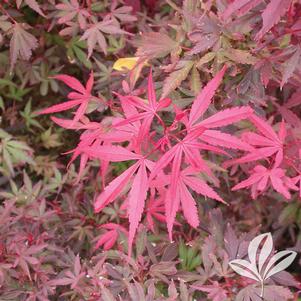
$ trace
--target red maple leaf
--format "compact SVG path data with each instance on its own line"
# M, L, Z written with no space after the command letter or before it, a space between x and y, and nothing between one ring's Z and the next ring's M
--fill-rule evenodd
M97 242L94 248L95 250L102 246L104 250L108 250L112 248L116 242L118 238L120 232L122 232L127 236L128 236L128 232L125 228L118 224L112 223L108 223L106 224L102 224L99 228L108 230L106 233L102 234L96 238Z
M132 113L133 114L128 115L126 119L115 124L115 127L121 126L141 120L142 121L137 139L137 144L141 145L144 138L149 135L150 128L153 121L154 117L157 117L161 124L164 124L157 112L167 107L171 104L171 100L168 98L164 98L157 102L156 97L152 75L152 71L150 71L148 79L148 100L146 101L139 97L135 96L126 96L118 95L122 103L124 109L129 110L132 106L136 109L136 113L132 107ZM143 111L139 113L137 110ZM127 105L130 107L126 109Z
M262 165L258 165L254 168L253 172L249 178L239 183L232 188L232 191L238 190L247 187L251 187L251 195L254 200L259 194L263 192L271 185L278 193L282 194L285 198L290 199L291 196L289 190L290 189L298 190L298 188L294 185L293 180L285 175L285 171L283 169L274 167L272 169L268 169Z
M266 159L272 157L274 162L274 167L279 167L283 160L284 145L286 136L286 128L284 120L281 122L279 130L277 135L272 127L267 122L260 118L255 115L251 115L249 119L253 122L256 127L261 134L262 135L252 132L246 132L242 135L242 139L246 142L254 147L250 152L250 153L240 158L227 161L224 165L225 167L236 164L239 164L256 161L262 159Z
M75 78L64 74L60 75L54 76L54 78L62 81L71 88L76 91L68 94L69 101L60 104L54 105L50 107L39 112L39 114L47 114L59 112L67 110L72 108L76 106L80 106L77 110L73 119L74 123L79 121L83 117L85 113L89 103L93 99L97 98L91 94L92 89L94 81L94 77L92 71L88 80L85 87ZM73 122L70 125L71 129L73 126ZM97 100L101 100L98 97Z

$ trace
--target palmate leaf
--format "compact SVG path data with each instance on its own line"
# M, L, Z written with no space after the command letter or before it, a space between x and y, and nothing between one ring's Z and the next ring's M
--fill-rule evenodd
M217 43L219 39L219 35L215 35L214 33L204 34L197 34L200 36L196 37L198 35L194 32L190 34L189 37L191 41L196 43L189 53L191 55L192 55L204 52L211 48Z
M193 173L183 174L183 179L180 180L183 162L189 162L196 170L205 172L210 175L212 173L199 153L201 149L210 150L219 153L225 152L216 147L200 142L197 140L206 129L200 125L198 128L189 129L187 135L183 138L181 142L171 147L156 163L155 167L151 166L149 169L151 173L150 181L159 175L168 164L171 168L170 185L164 198L165 202L165 213L170 237L176 214L181 205L185 217L191 226L196 227L199 223L197 211L194 200L189 192L188 187L196 192L219 201L223 201L206 182L193 176ZM149 190L147 185L138 186L134 182L146 183L146 172L143 172L142 160L139 156L119 146L94 146L86 148L86 152L89 156L110 161L135 160L139 160L122 174L111 182L98 197L95 204L95 210L98 212L110 203L114 201L128 186L129 182L133 179L133 183L129 193L128 204L130 219L130 247L133 239L133 236L140 221L142 212L144 207L146 190ZM146 118L149 113L152 119L159 107L165 107L169 103L162 99L158 103L156 100L154 87L152 77L150 72L148 83L148 102L136 96L119 96L126 118L123 120L114 124L116 130L129 124L130 123L134 126L139 121ZM233 110L224 111L202 121L208 128L213 127L218 127L229 124L242 119L249 115L253 111L248 107L244 107ZM226 68L223 68L221 74L212 80L201 94L204 97L197 97L197 107L202 109L193 115L196 121L198 120L208 107L219 82L217 78L222 76ZM230 135L220 133L216 131L219 135L219 140L214 140L214 144L226 146L227 142L230 146L232 140ZM233 147L238 146L240 148L249 148L235 138ZM143 136L138 134L138 138L147 137L150 129L148 126ZM140 114L138 110L146 111ZM141 132L138 125L139 134Z
M10 51L11 69L13 68L16 62L18 57L20 57L25 60L29 60L32 55L32 50L36 49L38 46L38 42L36 38L31 34L25 30L25 26L23 24L19 23L15 23L12 28L13 34L10 43Z
M77 37L72 38L67 45L67 54L68 58L70 61L77 60L87 67L88 69L92 69L92 65L91 61L87 58L86 50L87 46L85 41L80 41L80 37L76 36Z
M207 51L211 48L215 46L219 40L222 30L221 26L217 18L215 18L213 14L206 14L204 13L199 19L197 23L196 22L196 27L194 31L190 32L188 36L191 41L193 45L192 49L188 53L191 55Z
M200 194L204 196L209 197L218 201L225 203L211 187L207 185L205 181L193 176L194 173L188 169L181 171L182 162L185 157L190 164L196 168L207 169L204 162L195 147L184 140L182 145L177 144L162 156L153 169L152 168L151 178L159 172L163 168L170 164L172 168L170 178L170 184L165 197L165 212L167 225L170 239L172 239L172 231L175 220L176 214L179 209L180 204L181 204L184 215L189 224L193 227L198 227L199 221L195 201L192 197L188 189L188 187Z
M20 165L27 163L32 165L36 165L32 157L33 150L24 142L15 140L12 136L4 131L5 130L0 129L0 169L4 174L9 175L14 175L14 171L15 165Z
M66 102L54 105L37 113L40 114L47 114L59 112L67 110L72 108L76 106L79 106L77 110L73 119L73 123L70 124L71 128L83 117L88 107L89 102L93 99L97 99L91 95L94 82L94 77L93 72L91 72L88 81L84 87L76 78L63 74L58 75L54 76L54 78L62 81L71 88L76 91L69 92L68 96L69 100Z
M273 156L275 161L274 168L279 167L283 160L284 146L285 141L287 134L285 121L281 121L278 133L275 132L272 126L262 119L254 114L250 115L250 119L257 129L261 134L250 132L245 132L243 135L243 140L254 147L254 150L240 158L227 161L224 165L229 166L235 164L239 164L256 161L262 159L268 158Z
M125 111L125 115L128 115L126 119L120 122L115 124L115 127L123 126L130 123L134 124L135 123L140 125L139 133L137 139L137 144L141 147L143 141L149 134L152 122L156 116L160 121L160 118L158 112L170 105L171 101L169 98L161 98L158 102L157 100L152 76L152 72L150 71L148 79L147 94L148 98L147 103L142 99L138 97L132 96L123 96L119 95L120 100ZM144 111L139 114L138 109ZM141 125L139 124L141 120Z
M107 43L105 37L103 33L112 34L130 34L125 31L119 28L118 23L114 22L114 20L106 20L93 24L91 24L80 39L81 40L85 40L87 41L88 49L88 59L92 54L97 44L99 46L104 54L107 54Z
M69 22L76 18L81 29L85 29L87 25L87 18L90 17L90 13L86 9L82 8L78 1L79 0L64 0L63 3L60 3L56 5L56 9L58 10L58 17L59 15L58 23L60 24L64 24Z
M251 187L252 194L252 198L255 199L258 194L264 192L270 184L278 193L279 193L285 197L286 199L290 199L291 195L288 189L298 190L298 188L294 185L293 180L285 176L285 171L280 168L274 168L268 169L261 165L257 165L254 169L250 177L247 179L235 185L232 189L233 191L247 187Z
M167 192L166 199L165 198L166 206L166 219L170 237L171 240L171 233L173 225L175 221L175 216L178 210L180 205L185 218L190 225L195 229L199 224L199 219L198 212L195 200L189 190L189 188L199 194L213 199L221 202L225 203L219 195L204 181L201 178L197 177L197 173L193 172L189 167L182 171L178 177L178 179L174 179L173 174L170 178L175 181L176 188L174 189L175 193L171 195L172 189L171 185ZM173 170L174 174L176 172Z
M124 227L118 224L112 223L105 223L107 224L102 224L99 229L105 229L108 231L105 233L100 235L95 239L96 243L94 250L96 250L101 247L105 250L108 250L112 248L116 242L118 238L119 234L119 232L123 232L128 237L128 233Z
M174 41L170 37L163 33L157 32L150 32L148 33L144 33L141 38L137 43L138 44L138 48L136 54L136 56L140 57L155 58L160 58L168 55L174 53L174 52L179 50L179 46L178 42Z
M77 287L80 281L84 278L86 274L83 270L83 268L81 264L79 255L78 255L74 258L73 269L73 270L66 269L64 272L65 277L60 277L50 280L49 283L51 285L56 285L60 286L71 285L71 289L73 289Z
M113 1L111 7L111 12L112 16L121 21L126 22L132 22L137 20L137 17L133 15L133 7L131 6L121 6L117 8L118 2L116 1L117 2Z
M252 112L251 107L244 107L228 109L217 113L208 118L197 123L208 108L226 70L225 65L216 75L202 90L193 102L187 124L187 134L183 139L173 146L163 155L159 158L151 172L150 178L153 179L156 177L160 178L160 173L167 167L171 168L170 182L165 199L165 209L166 219L170 240L172 237L172 230L176 215L181 203L185 217L194 228L198 222L198 218L196 218L196 209L189 193L184 184L181 184L180 177L184 163L190 164L195 171L201 171L211 176L212 172L203 159L200 153L201 150L209 150L218 153L226 154L223 150L217 147L210 145L210 138L207 137L208 145L199 141L207 129L220 127L228 125L248 117ZM222 202L224 201L204 182L199 180L198 185L189 186L195 191L195 186L199 186L197 192ZM231 135L224 135L216 130L219 135L220 140L215 139L212 144L220 146L231 145ZM248 147L235 138L232 147L236 144L240 148ZM190 210L187 208L183 209L185 203L189 204ZM193 177L187 177L187 180L191 183Z

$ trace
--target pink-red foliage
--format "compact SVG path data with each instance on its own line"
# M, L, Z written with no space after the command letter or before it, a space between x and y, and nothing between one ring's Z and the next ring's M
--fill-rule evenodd
M208 164L203 158L202 153L208 151L228 156L226 149L253 150L249 144L232 135L222 132L221 128L250 117L254 112L249 106L231 108L219 112L206 118L202 118L209 106L226 70L225 65L200 93L192 104L190 111L184 112L180 118L176 117L169 127L160 116L160 110L171 106L171 99L161 99L157 102L151 70L148 78L147 99L132 95L118 95L123 112L123 116L110 118L110 125L105 130L101 130L104 119L96 129L97 133L93 134L93 127L82 134L80 143L75 151L82 154L80 173L89 158L107 162L136 161L130 167L108 184L97 197L95 203L95 211L99 212L113 201L127 192L127 196L124 200L126 205L129 221L129 248L130 252L135 234L145 209L145 202L150 206L150 201L146 202L149 197L149 189L163 201L165 209L165 216L170 239L172 239L172 230L177 212L181 209L189 224L193 227L197 227L199 223L196 203L189 189L199 194L223 202L222 198L206 183L204 176L211 178L217 186L218 182ZM91 93L93 79L92 74L85 88L76 80L64 75L56 76L78 92L72 92L67 96L72 99L65 104L56 105L40 113L52 113L71 108L80 103L80 107L72 121L63 121L56 118L55 122L67 128L81 129L86 127L77 124L83 118Z
M185 218L190 225L195 228L199 225L198 212L195 199L192 192L225 203L222 198L207 182L208 178L218 188L219 183L208 163L203 157L204 152L211 152L226 157L232 156L229 150L243 151L248 153L224 162L225 167L247 164L250 177L233 187L233 191L251 186L253 199L271 187L288 199L291 197L289 190L297 190L298 174L293 178L286 175L285 164L289 147L286 143L287 125L283 120L279 125L278 134L268 122L257 116L249 106L234 107L203 117L211 102L215 92L218 88L227 69L225 65L202 90L192 103L190 109L180 112L176 106L171 106L172 100L165 98L157 100L153 79L150 70L147 87L147 98L145 99L130 93L126 95L117 94L123 114L104 118L100 123L88 121L84 115L92 95L93 74L91 74L86 86L82 86L76 79L65 75L55 76L77 91L68 94L69 101L60 105L56 105L42 111L41 113L53 113L68 109L80 104L73 120L64 120L52 117L57 124L70 129L86 129L80 138L80 143L74 151L72 161L80 154L81 158L79 175L81 175L89 159L98 159L101 163L101 169L104 183L109 162L133 162L126 170L111 181L96 198L94 208L97 213L118 198L122 198L128 215L129 223L129 250L130 254L135 234L144 212L146 212L149 225L153 230L152 217L155 199L159 200L164 208L165 218L160 214L156 216L166 222L170 238L172 241L172 231L178 211L182 211ZM233 135L221 130L241 120L249 120L255 127L256 131L245 130L239 135ZM161 112L164 108L174 112L174 120L170 125L166 124ZM96 245L105 244L105 235ZM112 245L115 239L111 239L105 246ZM257 163L265 161L268 167ZM252 164L258 164L253 169Z

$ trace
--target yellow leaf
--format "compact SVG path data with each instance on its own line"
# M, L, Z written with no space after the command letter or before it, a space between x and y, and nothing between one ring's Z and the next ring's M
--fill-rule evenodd
M116 61L113 66L113 69L119 71L128 71L133 69L136 65L139 59L139 57L129 57L127 58L121 58Z

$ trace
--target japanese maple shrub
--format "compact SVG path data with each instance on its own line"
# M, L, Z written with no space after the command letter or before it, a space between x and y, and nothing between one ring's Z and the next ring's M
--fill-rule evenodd
M108 168L109 162L134 161L127 169L110 182L96 198L94 208L97 213L117 199L122 198L128 215L129 223L129 250L130 254L135 234L150 196L163 200L167 227L170 239L172 240L172 231L177 212L181 210L188 223L195 228L200 224L195 201L190 190L223 203L225 202L203 177L209 177L218 187L218 181L202 154L209 151L228 157L227 149L231 149L248 152L245 156L225 162L226 166L254 161L274 156L275 160L271 170L259 165L255 167L253 175L248 179L234 186L234 190L252 185L252 197L265 189L270 179L274 189L288 198L290 197L288 189L297 189L292 178L286 177L283 170L279 167L283 159L283 141L285 137L285 125L283 121L277 137L271 126L256 116L249 106L235 107L219 111L215 114L207 116L206 112L222 80L227 69L225 65L202 90L187 110L181 110L168 98L157 99L151 70L148 79L146 100L133 94L123 95L117 94L122 112L119 116L104 117L100 123L91 122L83 117L90 101L96 98L91 95L93 80L92 72L85 87L76 79L66 75L55 76L76 91L68 94L70 100L43 110L39 114L46 114L58 112L80 105L71 121L53 117L53 121L67 129L85 129L76 148L72 151L74 156L81 156L79 177L89 159L99 159L102 169ZM251 120L264 136L250 132L244 132L241 139L220 130L244 119ZM160 112L171 106L173 121L168 126ZM106 171L102 170L102 174L105 178Z

